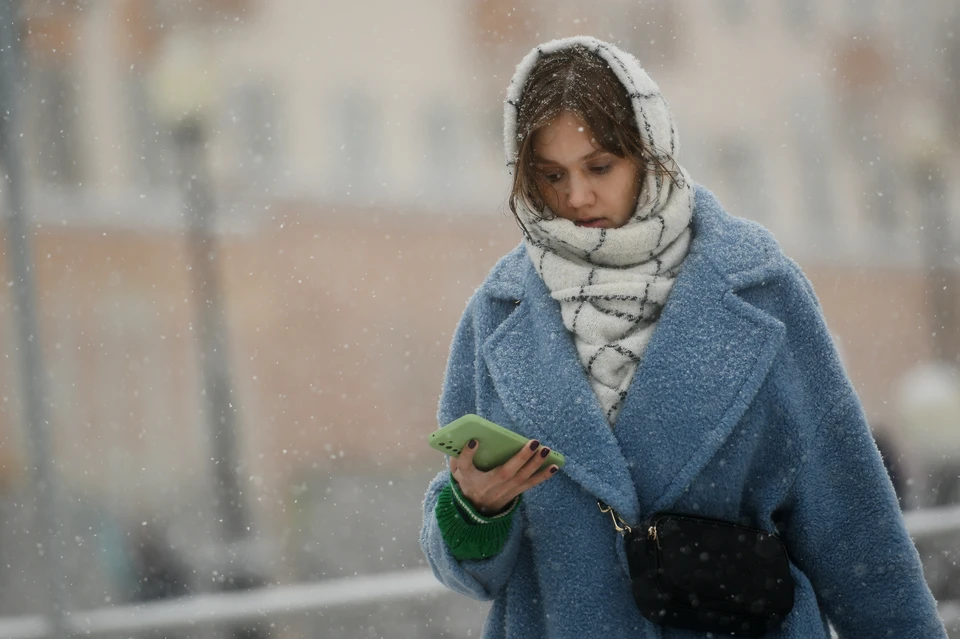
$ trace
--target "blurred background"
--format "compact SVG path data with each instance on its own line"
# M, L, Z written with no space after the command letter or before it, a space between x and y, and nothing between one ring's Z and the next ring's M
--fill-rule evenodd
M518 60L540 41L577 34L595 35L634 53L660 86L679 123L681 163L733 213L765 224L812 279L910 520L930 584L947 618L960 600L960 375L960 120L960 5L946 0L786 0L650 1L499 0L4 0L0 12L0 119L2 242L0 306L0 636L65 636L79 628L103 637L478 637L486 607L430 586L418 542L423 491L445 460L427 448L450 339L464 305L491 266L521 239L504 202L509 184L502 153L502 96ZM398 582L360 580L385 572Z

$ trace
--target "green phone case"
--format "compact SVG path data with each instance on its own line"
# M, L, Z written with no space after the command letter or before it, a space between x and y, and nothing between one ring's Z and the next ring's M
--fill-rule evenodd
M429 446L456 458L471 439L478 439L479 445L473 461L475 466L482 471L487 471L502 465L528 444L529 439L501 426L474 414L466 414L429 435ZM552 449L541 465L541 469L553 465L562 469L566 461L562 454Z

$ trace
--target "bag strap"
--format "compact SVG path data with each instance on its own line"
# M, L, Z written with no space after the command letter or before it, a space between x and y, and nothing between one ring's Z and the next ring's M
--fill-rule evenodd
M597 504L600 511L604 513L610 513L614 529L622 536L633 532L632 528L621 518L616 513L613 508L598 500ZM660 547L660 542L655 525L650 525L647 531L648 538L656 542L658 547Z
M610 514L615 530L622 535L624 535L632 531L631 527L614 512L613 508L598 500L597 503L598 507L601 512Z

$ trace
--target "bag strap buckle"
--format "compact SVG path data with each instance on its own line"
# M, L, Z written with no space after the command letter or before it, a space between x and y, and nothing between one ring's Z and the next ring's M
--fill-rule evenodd
M620 518L611 507L607 505L603 502L598 500L597 504L600 511L604 513L609 513L611 517L615 530L622 535L626 533L633 532L629 525Z

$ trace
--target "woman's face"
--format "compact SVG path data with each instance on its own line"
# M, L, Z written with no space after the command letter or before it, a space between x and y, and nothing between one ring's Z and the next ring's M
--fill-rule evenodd
M620 157L605 150L594 141L591 131L576 115L566 111L535 132L532 142L536 178L547 205L553 213L580 226L599 228L619 228L629 220L635 209L641 186L637 164L630 159Z

